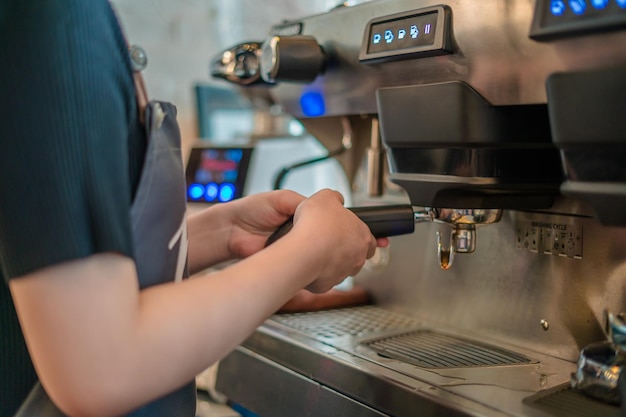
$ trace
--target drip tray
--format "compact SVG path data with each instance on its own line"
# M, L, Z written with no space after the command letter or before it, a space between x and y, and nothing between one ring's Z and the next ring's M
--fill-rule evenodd
M356 345L367 348L380 356L423 368L434 369L459 368L528 364L537 362L521 354L484 343L432 330L426 328L416 319L374 306L356 307L323 311L275 315L273 320L316 339L340 347L344 345L341 341L345 336L350 337L349 346L356 342Z
M272 320L311 336L316 339L324 341L331 339L347 336L357 337L379 332L398 331L405 331L420 325L419 321L407 316L373 306L344 308L322 311L300 313L282 314L273 316Z
M530 359L523 355L490 345L427 330L420 330L414 332L362 342L362 344L372 349L380 355L389 358L412 364L419 367L434 369L466 367L492 366L526 364L531 363Z
M539 409L554 417L620 417L620 407L599 401L588 397L572 389L567 383L548 390L542 391L524 400L526 404Z
M283 365L322 384L365 401L385 396L371 393L386 392L388 398L396 399L402 397L403 401L382 402L397 411L390 415L414 415L425 406L421 401L431 396L475 411L485 406L484 411L469 415L493 416L600 417L620 417L611 406L600 403L600 407L609 407L610 413L582 411L582 414L572 414L565 409L569 400L563 399L563 411L542 397L531 404L529 397L558 386L569 380L576 364L533 351L517 350L513 345L503 344L473 335L457 333L454 328L444 329L419 318L381 307L371 305L322 311L273 315L265 324L262 330L247 342L246 348ZM361 387L370 387L364 395ZM566 393L581 398L580 393ZM593 401L583 397L582 401Z

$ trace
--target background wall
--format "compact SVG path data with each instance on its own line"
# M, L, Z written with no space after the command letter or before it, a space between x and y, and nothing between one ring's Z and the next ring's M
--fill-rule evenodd
M143 73L150 97L173 102L178 108L178 118L181 128L184 143L187 147L198 138L194 89L195 83L214 83L225 87L229 85L224 81L212 79L209 73L209 61L221 50L241 42L253 40L262 41L266 38L271 26L285 19L297 18L326 11L339 4L339 0L128 0L110 0L117 12L130 43L142 46L148 54L148 66Z

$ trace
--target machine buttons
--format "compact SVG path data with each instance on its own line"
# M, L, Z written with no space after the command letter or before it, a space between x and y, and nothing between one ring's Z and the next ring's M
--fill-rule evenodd
M414 58L438 55L451 52L449 37L450 27L449 9L444 6L437 6L380 17L370 20L366 26L360 53L359 60L366 63Z
M614 29L623 28L626 24L626 0L538 0L536 3L530 37L539 41L604 31Z

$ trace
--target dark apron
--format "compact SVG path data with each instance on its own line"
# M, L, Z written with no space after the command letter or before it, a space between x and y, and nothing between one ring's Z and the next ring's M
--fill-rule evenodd
M174 280L179 281L188 276L187 264L186 191L181 149L180 131L176 119L176 108L170 103L151 101L145 109L145 122L147 138L147 149L140 181L130 213L132 227L135 258L140 287L144 288ZM196 408L195 378L182 388L143 407L128 415L134 417L194 417ZM15 417L58 417L65 416L51 402L39 383L37 384Z

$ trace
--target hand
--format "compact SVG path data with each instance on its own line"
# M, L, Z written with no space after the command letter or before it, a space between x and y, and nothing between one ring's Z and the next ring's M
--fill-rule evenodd
M313 311L317 311L336 308L347 307L366 304L370 302L370 298L368 293L362 288L356 286L346 291L336 289L332 289L327 292L319 294L315 294L303 289L297 293L286 303L278 310L278 313L289 313Z
M263 248L269 236L295 212L298 205L306 198L295 192L287 190L280 190L256 194L228 203L231 216L232 227L228 244L230 251L236 258L245 258L257 252Z
M284 240L288 235L293 235L293 242L297 237L303 256L316 258L315 266L319 269L313 277L313 281L306 287L309 291L316 293L327 291L337 284L347 276L356 274L362 267L367 259L373 256L378 242L372 235L367 225L360 220L354 213L343 206L343 198L340 193L326 189L318 192L298 205L294 215L294 224L292 230L284 237L279 240ZM385 245L388 241L381 238L380 245Z

